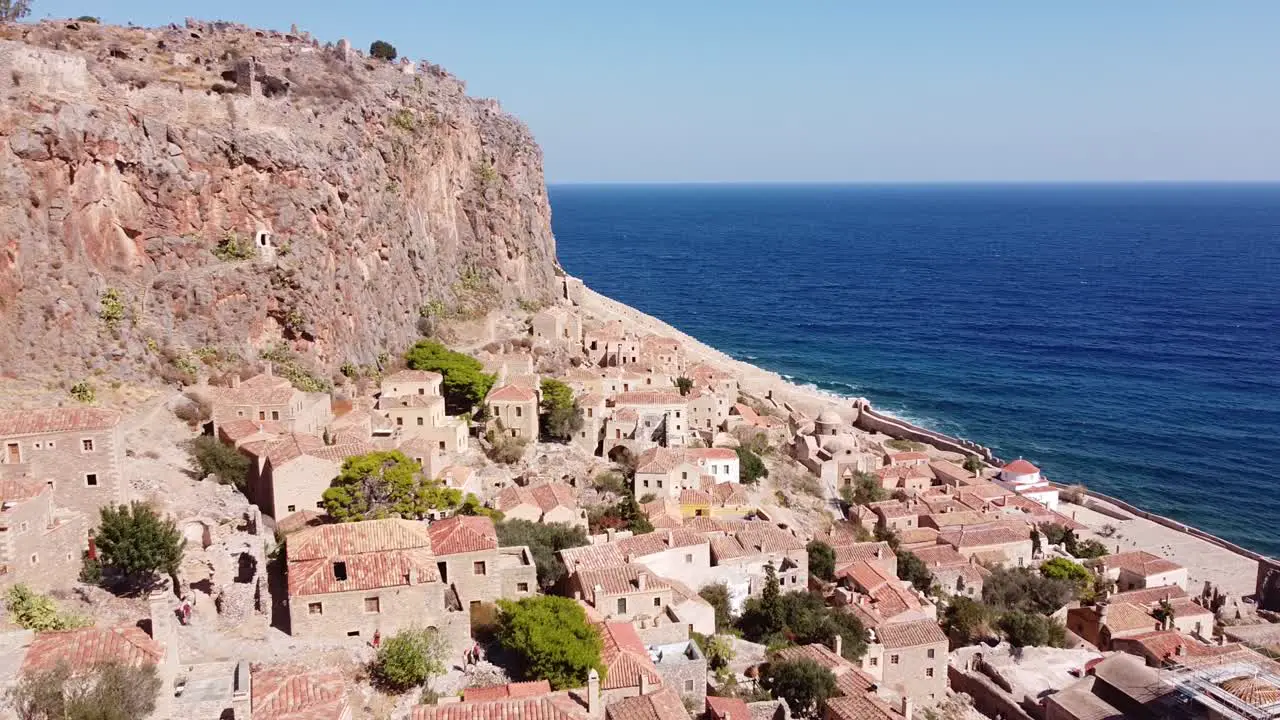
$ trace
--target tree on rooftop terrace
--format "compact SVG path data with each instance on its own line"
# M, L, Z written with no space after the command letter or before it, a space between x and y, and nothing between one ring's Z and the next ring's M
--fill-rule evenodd
M466 412L482 402L494 384L495 376L484 372L482 364L471 356L450 350L441 343L431 340L419 340L404 356L410 369L438 372L443 376L442 390L451 412Z
M572 599L556 596L541 595L516 601L499 600L499 626L497 637L500 644L515 657L524 678L547 679L555 690L585 686L590 669L595 669L604 681L605 669L601 660L602 641L596 628L588 621L582 606Z
M809 570L811 574L823 580L829 581L833 579L835 567L835 553L831 546L818 540L814 540L809 542L806 548L808 555Z
M572 389L563 382L552 378L541 381L540 426L544 435L548 438L567 443L583 426L582 412L576 404Z
M346 458L339 474L322 496L325 509L336 521L348 522L391 517L423 519L433 510L458 508L464 499L460 490L445 487L440 481L424 477L420 465L397 450L378 451Z
M391 44L381 40L376 40L371 44L369 53L371 57L392 61L396 59L398 55L396 48Z
M808 658L794 661L778 660L769 663L762 672L761 683L775 698L786 700L789 707L797 717L815 717L823 702L837 693L836 679L830 671Z

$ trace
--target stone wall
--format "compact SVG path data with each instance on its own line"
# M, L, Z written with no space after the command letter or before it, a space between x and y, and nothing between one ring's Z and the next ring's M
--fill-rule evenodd
M409 626L436 627L454 646L465 641L470 629L467 611L444 611L444 587L436 582L415 585L306 596L297 596L289 598L290 631L293 636L337 639L358 636L368 642L377 630L385 637ZM365 600L377 598L377 612L370 610ZM319 612L314 612L312 605L320 603Z
M855 427L866 431L882 433L896 439L904 439L936 446L940 449L965 455L977 455L987 460L992 459L991 451L987 448L971 441L950 436L913 425L905 421L876 412L869 404L862 406L854 423Z
M56 513L51 503L52 493L47 489L38 496L16 504L4 511L0 519L6 531L0 536L3 540L3 553L0 557L6 569L0 580L3 584L24 583L38 590L65 587L75 582L81 566L83 553L87 546L87 523L83 514L72 512Z
M40 482L51 482L54 489L53 504L60 508L67 508L83 513L92 525L96 525L101 507L126 501L125 484L121 476L123 445L119 425L107 430L55 433L29 436L11 440L0 438L0 444L19 443L22 461L29 468L25 471L32 480ZM92 450L85 450L85 442L91 443Z
M948 666L948 676L951 688L954 692L967 694L972 698L974 707L986 717L1000 717L1006 720L1039 720L1038 716L1034 718L1008 693L996 685L988 678L976 672L968 672L953 666Z

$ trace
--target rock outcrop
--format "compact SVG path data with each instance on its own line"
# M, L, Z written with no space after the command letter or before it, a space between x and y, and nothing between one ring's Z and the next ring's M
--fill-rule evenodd
M285 346L326 370L398 352L417 338L420 315L483 312L487 307L551 297L558 273L539 149L526 128L491 101L469 98L461 82L434 65L368 59L342 42L323 46L303 33L285 34L214 22L147 30L48 20L36 25L0 25L0 226L4 229L0 271L0 369L9 374L50 372L70 376L93 370L134 376L191 352L205 357L213 348L250 359L267 347Z

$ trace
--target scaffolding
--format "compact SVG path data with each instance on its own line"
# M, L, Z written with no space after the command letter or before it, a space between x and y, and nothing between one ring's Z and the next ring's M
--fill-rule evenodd
M1192 664L1173 662L1162 669L1161 675L1183 698L1201 705L1230 720L1280 720L1280 677L1264 658L1243 658L1236 654L1211 659L1201 659ZM1261 705L1253 703L1223 688L1222 683L1241 678L1250 679L1275 689L1274 700Z

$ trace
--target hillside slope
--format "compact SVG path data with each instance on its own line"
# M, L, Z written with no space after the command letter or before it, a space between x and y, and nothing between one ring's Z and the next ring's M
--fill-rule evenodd
M134 376L182 353L224 349L248 358L282 343L326 370L402 349L414 339L420 313L479 313L489 307L550 297L557 270L540 151L526 128L491 101L469 98L462 83L436 66L370 60L341 43L324 45L302 33L283 34L216 22L144 29L50 20L37 25L0 25L0 227L4 228L0 279L0 365L7 374L51 372L72 376L93 369Z

